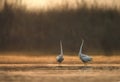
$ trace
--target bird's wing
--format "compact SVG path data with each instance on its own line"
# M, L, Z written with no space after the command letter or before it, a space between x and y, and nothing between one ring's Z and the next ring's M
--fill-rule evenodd
M93 59L89 56L84 56L81 58L85 61L91 61Z
M85 54L82 54L82 57L87 57L91 58L91 57Z
M59 57L59 56L57 56L56 58L58 61Z
M89 59L89 57L87 56L85 56L81 58L85 61L88 61Z
M58 58L56 59L63 58L63 55L59 54L61 55L59 55L55 58Z

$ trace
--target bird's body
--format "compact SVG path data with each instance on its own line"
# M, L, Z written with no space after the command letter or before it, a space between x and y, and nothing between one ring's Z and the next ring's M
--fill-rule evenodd
M59 55L55 58L58 60L56 61L60 63L64 60L63 56Z
M60 46L61 52L60 53L56 58L57 62L61 63L64 59L63 55L62 42L60 40Z
M91 57L87 55L82 53L82 48L84 41L83 39L82 42L79 53L78 55L80 59L81 59L83 63L86 63L92 60L92 58Z

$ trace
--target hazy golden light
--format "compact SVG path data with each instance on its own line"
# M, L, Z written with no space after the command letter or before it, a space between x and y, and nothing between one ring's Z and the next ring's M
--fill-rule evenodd
M55 7L60 5L63 1L61 0L23 0L23 4L25 4L26 5L28 9L34 9L32 8L37 9L42 9L55 8Z
M59 8L63 7L62 8L67 5L67 7L72 8L77 8L78 3L79 5L83 4L80 2L86 3L88 7L91 7L91 5L97 5L99 7L105 7L103 6L107 7L105 6L113 8L114 6L118 6L116 7L120 8L120 0L21 0L21 4L26 6L27 9L31 10L36 9L34 10L38 9L47 10L48 9ZM18 0L7 0L9 4L10 3L17 4L15 2ZM2 1L4 0L0 0Z
M110 7L116 6L114 5L120 6L120 2L119 4L120 0L98 0L100 1L96 0L23 0L23 4L25 4L26 5L28 9L34 9L32 8L37 9L45 9L54 8L58 7L58 8L62 7L67 4L68 6L68 7L72 8L76 8L77 4L77 2L81 4L81 2L84 2L89 6L93 5L97 3L98 6L103 7L101 6L106 5Z
M46 4L47 6L47 1L45 0L24 0L24 4L29 5L29 7L40 8L41 7L45 7Z

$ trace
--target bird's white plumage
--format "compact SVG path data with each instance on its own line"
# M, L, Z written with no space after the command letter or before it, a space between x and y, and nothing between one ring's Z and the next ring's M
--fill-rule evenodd
M84 41L83 39L82 41L82 45L81 43L80 49L78 54L79 58L83 61L82 62L86 63L92 60L92 58L91 57L87 55L82 53L82 49Z
M62 42L61 40L60 43L60 50L61 48L60 53L56 58L57 62L61 63L64 59L63 55Z

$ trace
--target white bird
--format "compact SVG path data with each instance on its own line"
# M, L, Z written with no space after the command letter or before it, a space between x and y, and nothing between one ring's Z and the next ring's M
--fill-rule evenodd
M56 58L57 62L61 63L64 59L63 55L62 42L61 40L60 42L60 46L61 52L60 53Z
M80 59L81 59L84 64L92 60L92 58L91 57L87 55L82 53L82 49L84 41L83 39L82 41L78 55Z

